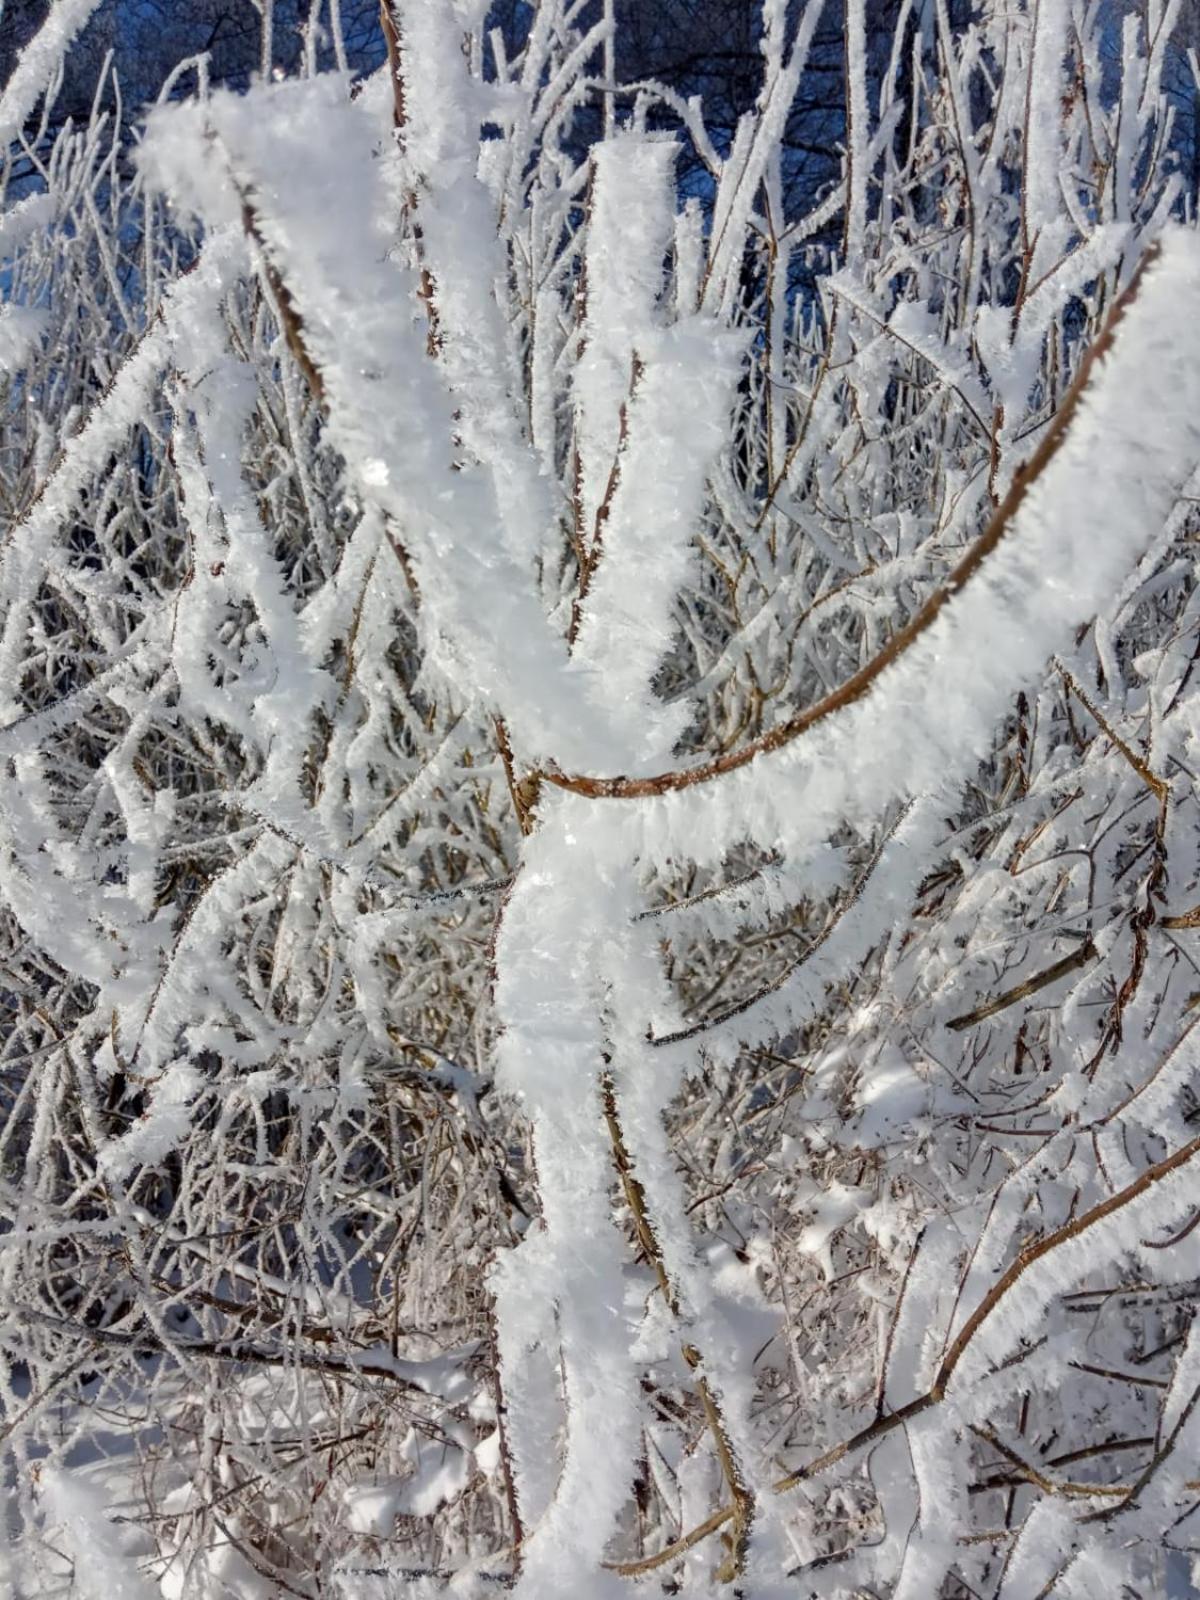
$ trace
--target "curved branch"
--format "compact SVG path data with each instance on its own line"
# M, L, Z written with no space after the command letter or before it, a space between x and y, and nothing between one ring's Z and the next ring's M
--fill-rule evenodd
M1008 491L983 532L941 584L875 656L835 690L814 705L768 731L741 748L696 766L640 777L570 774L548 768L541 776L552 785L589 798L642 799L687 789L715 780L785 746L822 721L864 698L887 668L900 658L933 624L950 600L975 574L1008 533L1029 492L1060 450L1096 365L1112 346L1116 329L1138 293L1149 265L1159 256L1157 244L1146 253L1128 286L1114 303L1102 331L1087 352L1057 414L1052 419L1032 456L1017 472Z

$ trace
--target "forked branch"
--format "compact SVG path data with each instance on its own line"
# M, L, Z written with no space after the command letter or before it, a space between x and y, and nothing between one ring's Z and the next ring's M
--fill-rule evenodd
M548 783L589 798L622 799L650 798L691 788L718 779L788 745L821 722L864 698L887 668L894 664L926 633L955 594L970 581L1011 530L1014 521L1029 492L1059 452L1098 362L1111 348L1118 325L1136 297L1150 264L1158 258L1158 245L1145 254L1128 286L1114 302L1101 332L1087 352L1057 414L1051 420L1034 454L1017 472L1008 491L980 537L910 619L869 662L823 699L738 749L699 765L642 777L603 777L548 769L543 775Z

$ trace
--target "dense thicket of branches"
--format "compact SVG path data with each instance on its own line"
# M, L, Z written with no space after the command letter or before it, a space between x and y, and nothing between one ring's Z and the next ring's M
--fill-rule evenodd
M20 1597L518 1594L537 1600L649 1592L947 1600L1187 1595L1200 1501L1198 905L1200 278L1192 120L1200 79L1187 7L1088 0L731 6L387 0L371 34L350 0L295 9L259 0L251 60L192 55L140 85L162 101L138 132L109 65L93 102L57 99L104 6L57 0L41 33L19 32L1 105L8 203L0 216L0 1378L7 1520L0 1583Z

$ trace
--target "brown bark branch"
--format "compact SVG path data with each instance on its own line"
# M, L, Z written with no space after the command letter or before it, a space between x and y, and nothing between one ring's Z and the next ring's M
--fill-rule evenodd
M545 779L556 786L590 798L632 799L653 797L694 787L720 778L786 746L820 722L864 698L882 674L928 630L955 594L970 580L1007 535L1030 490L1059 451L1098 361L1111 349L1117 327L1141 287L1148 266L1158 257L1157 246L1146 253L1129 285L1114 303L1103 330L1086 354L1060 408L1028 462L1018 470L1009 489L981 536L916 612L871 660L822 700L738 749L699 765L643 777L607 777L547 770Z
M1052 984L1061 978L1085 966L1099 954L1090 938L1077 950L970 1012L949 1020L945 1026L954 1031L963 1031L1004 1010L1010 1006Z
M242 200L242 224L247 237L254 243L260 260L261 270L274 302L284 339L315 400L323 409L326 404L326 392L323 377L308 349L304 333L304 325L290 291L270 258L257 215L249 198L238 185Z

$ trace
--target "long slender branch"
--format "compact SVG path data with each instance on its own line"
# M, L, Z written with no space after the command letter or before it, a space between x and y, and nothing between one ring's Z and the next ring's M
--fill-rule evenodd
M721 1468L733 1500L728 1516L734 1523L734 1536L729 1558L721 1576L733 1579L741 1569L755 1501L740 1471L719 1401L701 1371L703 1355L690 1341L685 1341L681 1351L688 1368L697 1373L696 1385ZM674 1317L680 1317L680 1301L666 1266L654 1227L647 1212L645 1191L633 1168L623 1134L612 1077L606 1073L603 1088L603 1107L616 1167L630 1211L638 1241L654 1269L663 1296Z
M655 1047L675 1045L715 1030L751 1010L784 987L817 956L842 924L846 916L855 909L867 889L888 845L911 810L911 806L906 804L880 843L862 875L846 900L823 929L793 962L774 978L741 1000L729 1006L715 1016L701 1019L675 1032L651 1037L650 1042ZM751 881L748 877L737 883Z
M29 1308L20 1308L19 1319L68 1334L94 1346L119 1348L138 1356L159 1355L165 1350L179 1358L194 1358L275 1367L295 1366L351 1380L357 1377L381 1378L419 1394L426 1391L392 1366L365 1353L361 1359L355 1359L355 1351L342 1358L306 1350L269 1349L255 1344L248 1339L173 1339L164 1341L158 1335L91 1327Z

